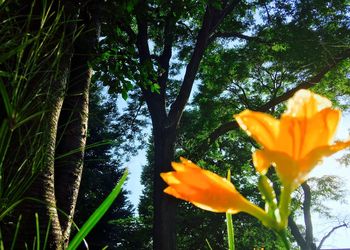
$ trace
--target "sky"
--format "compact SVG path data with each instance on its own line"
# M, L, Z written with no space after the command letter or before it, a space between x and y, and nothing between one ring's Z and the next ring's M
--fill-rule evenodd
M333 213L342 219L347 219L347 223L349 224L349 228L344 227L337 230L326 240L322 247L323 248L350 248L350 183L348 180L350 177L350 166L343 166L336 160L346 153L350 153L349 150L345 150L323 160L322 164L316 167L310 175L310 177L321 177L327 175L337 175L344 179L344 187L347 191L347 196L345 197L346 203L344 204L340 204L336 202L332 202L326 201L333 210ZM331 230L335 225L343 224L343 220L337 221L336 219L330 221L313 214L313 224L314 234L319 240ZM342 115L343 116L336 135L336 140L345 140L350 137L350 112Z
M142 166L146 164L146 150L141 150L138 155L134 157L127 163L123 166L128 168L130 172L128 181L125 188L131 192L129 198L133 205L137 208L140 196L142 193L143 187L140 182L140 178L142 170ZM344 184L347 191L350 191L350 182L346 180L350 179L350 167L341 166L337 160L347 151L342 151L324 160L323 163L315 168L310 175L310 177L320 177L326 175L336 175L341 177L345 180ZM350 228L343 227L335 231L325 242L321 248L350 248ZM335 226L343 221L331 220L327 220L314 214L312 215L313 221L314 236L319 240L331 230ZM344 204L333 203L326 201L333 210L334 214L343 219L346 218L350 224L350 192L345 199L348 203ZM336 138L338 140L344 140L350 137L350 112L342 115L343 116L337 131ZM302 218L300 217L297 221L298 223L302 223Z

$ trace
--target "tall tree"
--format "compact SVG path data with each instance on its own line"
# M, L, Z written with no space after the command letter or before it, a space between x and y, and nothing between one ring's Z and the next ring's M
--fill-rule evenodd
M185 31L176 23L183 19L189 18L186 8L191 9L196 5L195 1L186 3L182 1L160 2L153 6L148 1L140 1L135 8L137 32L134 33L131 27L125 25L121 27L128 34L130 39L134 39L137 49L137 55L139 62L139 72L151 83L155 85L141 85L142 95L148 107L152 121L155 156L154 163L154 192L153 199L154 203L153 248L158 249L176 249L175 230L176 201L162 192L165 186L161 180L159 174L170 170L170 163L174 156L174 145L176 138L176 130L189 97L200 62L204 54L210 36L226 16L234 9L238 2L223 1L222 6L200 3L200 11L199 18L201 24L196 27L198 33L191 43L194 45L179 92L168 111L167 95L172 49L176 46L178 39L174 34L174 30ZM149 45L149 39L154 39L155 45L154 54L152 54ZM159 23L159 27L155 26Z
M117 29L102 42L106 52L109 69L108 74L101 74L105 83L115 88L129 88L133 81L138 83L149 111L153 126L154 162L153 191L154 213L153 239L154 249L176 249L175 228L176 200L163 194L164 184L160 179L159 174L170 170L170 162L174 157L175 144L177 140L176 131L190 96L196 76L200 81L203 96L208 89L215 90L217 99L226 99L224 112L206 123L213 131L200 134L202 141L188 153L196 159L200 159L217 139L229 131L237 129L236 123L231 120L232 114L246 108L269 112L282 110L280 104L300 88L310 88L319 83L330 71L338 71L340 67L350 56L348 47L349 36L347 6L345 0L334 3L330 1L281 1L277 0L252 2L248 1L148 1L144 0L137 3L134 10L124 16ZM322 83L329 86L329 80ZM214 98L208 94L207 99ZM232 110L228 104L232 104ZM207 117L203 116L201 121Z

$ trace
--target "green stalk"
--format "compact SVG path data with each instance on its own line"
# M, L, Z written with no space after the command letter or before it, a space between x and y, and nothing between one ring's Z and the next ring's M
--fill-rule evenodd
M276 234L278 235L278 236L282 241L284 245L286 250L290 250L290 245L289 241L287 237L286 229L284 229Z
M11 246L11 248L9 249L13 250L15 249L15 245L17 240L19 230L22 217L22 215L20 215L17 222L16 226L15 233L12 240L13 240ZM0 249L2 249L1 246Z
M292 190L290 186L289 185L287 186L282 187L281 192L280 200L279 209L281 220L280 224L281 228L285 229L287 227L288 223L289 210L289 206L291 201L291 196Z
M234 231L232 219L232 214L226 213L227 232L228 236L228 240L229 250L235 250L234 237Z
M242 211L249 214L254 217L261 221L263 225L278 232L282 229L275 219L268 215L264 210L252 203L247 200L245 200L245 205L243 210Z
M35 213L36 229L36 237L37 241L35 242L37 242L36 246L37 250L40 250L40 233L39 220L38 213Z
M228 242L229 250L235 250L234 239L234 231L232 219L232 214L226 212L226 220L227 226ZM230 168L227 173L227 179L230 183L231 181L231 175Z

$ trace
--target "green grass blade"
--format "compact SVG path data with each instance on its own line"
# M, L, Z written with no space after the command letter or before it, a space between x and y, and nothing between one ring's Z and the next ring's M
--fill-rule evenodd
M39 220L38 213L35 213L36 229L36 246L37 250L40 250L40 233Z
M228 238L228 242L229 250L235 250L234 241L234 231L232 219L232 214L228 213L226 213L227 232ZM231 173L229 169L227 175L227 179L230 183L231 181Z
M21 221L22 217L22 215L20 215L17 222L14 236L12 240L13 240L11 246L11 248L9 249L13 250L15 249L15 245L17 241L17 238L18 234Z
M8 117L12 117L12 112L13 114L12 107L12 106L9 95L8 94L5 86L3 82L0 79L0 94L3 101L4 106Z
M4 250L4 248L5 250L2 236L2 232L0 227L0 250Z
M51 218L50 218L48 223L46 232L44 241L43 246L43 248L41 249L46 250L46 248L48 240L50 230L51 226Z
M112 191L102 203L84 224L80 230L75 236L68 246L67 250L72 250L77 249L77 248L86 236L93 228L102 217L107 211L119 194L121 190L122 186L126 179L128 174L128 171L126 170L121 178L115 187Z
M24 199L20 199L22 200L19 200L13 203L9 206L3 211L1 209L0 213L1 211L0 216L0 220L1 222L3 218L12 211L13 211L14 208L21 203Z
M207 245L210 250L213 250L207 238L206 241Z

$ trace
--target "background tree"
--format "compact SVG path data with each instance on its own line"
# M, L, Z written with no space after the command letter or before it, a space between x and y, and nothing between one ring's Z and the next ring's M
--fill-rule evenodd
M232 115L246 108L261 111L278 113L284 108L280 104L291 96L297 89L313 87L322 81L319 91L332 87L327 76L340 72L350 53L348 46L349 37L347 9L346 3L342 1L336 3L315 0L306 2L302 1L266 1L262 2L240 1L210 1L206 2L180 1L140 1L127 19L114 34L115 41L126 41L117 49L120 61L114 64L116 69L102 80L111 87L128 85L124 79L133 80L141 86L142 98L148 106L153 128L154 155L153 186L154 218L154 249L175 249L175 226L176 202L171 198L163 194L164 184L159 177L159 173L170 171L170 161L174 159L175 144L177 140L177 129L189 98L196 76L203 96L210 91L206 98L220 102L226 108L218 113L209 113L213 119L203 116L194 139L200 141L197 146L186 149L191 159L209 159L209 151L214 144L232 136L228 131L237 129L237 124L231 119ZM112 51L116 51L116 43L107 39L102 43ZM122 68L127 65L137 73L132 76ZM327 94L335 96L342 93L335 91ZM348 80L343 76L342 86ZM114 60L108 58L109 67ZM128 59L123 59L123 55L129 55ZM229 154L221 149L217 152ZM208 128L201 132L203 125Z

